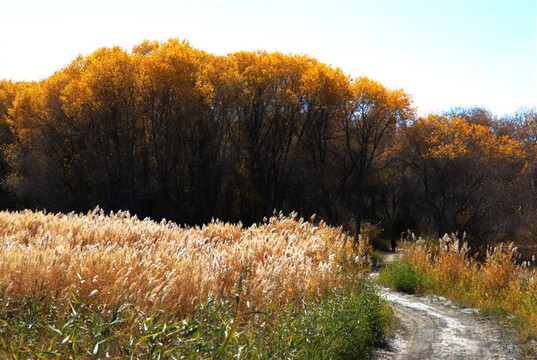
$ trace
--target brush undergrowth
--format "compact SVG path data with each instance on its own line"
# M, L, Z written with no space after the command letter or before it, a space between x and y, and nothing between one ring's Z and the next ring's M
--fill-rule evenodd
M470 255L470 250L465 240L461 241L454 235L446 235L437 243L415 238L404 246L401 254L396 261L388 265L381 273L378 278L381 283L408 293L432 293L445 296L462 306L475 307L483 314L498 317L515 329L518 341L526 354L537 354L537 272L535 267L528 263L518 264L516 247L511 244L492 247L487 250L484 261L478 261Z
M106 359L268 359L347 359L366 358L390 328L392 316L389 305L379 297L365 275L372 249L364 239L356 249L341 230L294 217L274 216L263 224L245 228L216 221L204 227L181 228L172 223L140 220L125 213L105 215L99 210L83 215L55 215L29 212L0 214L0 356L9 359Z

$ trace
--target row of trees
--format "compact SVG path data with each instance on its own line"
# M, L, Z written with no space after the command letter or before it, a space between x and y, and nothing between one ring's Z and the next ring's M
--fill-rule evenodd
M181 223L204 223L215 217L231 221L255 222L277 209L288 211L295 210L305 217L317 213L330 223L360 226L362 219L383 220L387 232L395 236L410 225L440 232L466 230L477 239L515 235L532 238L536 195L534 162L537 120L535 111L522 112L509 119L497 119L482 109L458 109L446 114L418 118L410 97L403 90L391 90L367 78L352 79L340 71L308 57L259 52L241 52L223 56L210 55L176 39L165 42L144 42L129 52L119 48L104 48L72 62L69 66L40 82L0 82L0 122L2 207L44 207L51 211L83 211L99 205L109 210L127 209L141 216L172 219Z

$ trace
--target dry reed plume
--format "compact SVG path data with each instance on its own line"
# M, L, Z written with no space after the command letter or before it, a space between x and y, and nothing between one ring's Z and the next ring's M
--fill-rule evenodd
M147 219L141 220L127 212L105 215L101 209L85 214L48 214L41 212L0 212L0 289L4 296L17 297L37 294L43 289L59 301L69 301L73 293L87 301L102 304L110 304L120 301L128 301L144 309L163 309L190 312L201 302L209 298L218 298L240 292L241 297L262 308L270 305L281 306L290 299L305 296L314 296L337 283L341 257L352 259L352 243L340 229L298 219L294 213L289 218L282 215L272 217L263 224L245 228L216 221L202 227L183 228L171 222L163 221L159 223Z

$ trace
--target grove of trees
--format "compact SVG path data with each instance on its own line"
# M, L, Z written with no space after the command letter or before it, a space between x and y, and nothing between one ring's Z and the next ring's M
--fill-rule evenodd
M306 56L259 52L241 52L219 57L196 49L186 42L173 39L165 42L144 42L129 52L118 47L100 49L85 57L80 56L68 66L39 82L0 81L0 206L5 209L42 208L55 212L86 211L98 205L107 210L128 210L140 217L165 218L188 224L201 224L214 218L249 223L261 220L275 209L308 217L315 213L331 224L340 224L356 230L364 220L380 221L387 236L397 236L407 228L435 233L466 231L471 240L480 244L507 238L534 245L537 234L537 111L531 108L501 119L480 108L451 109L448 113L418 117L410 96L402 90L391 90L368 78L353 79L340 71Z

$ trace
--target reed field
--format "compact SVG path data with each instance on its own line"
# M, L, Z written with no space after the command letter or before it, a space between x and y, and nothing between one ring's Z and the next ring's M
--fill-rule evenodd
M358 350L366 354L389 328L391 314L388 305L378 298L374 289L363 277L371 249L364 240L358 250L342 230L309 220L297 219L295 213L289 216L275 215L261 224L245 228L241 224L233 225L215 221L200 227L182 227L167 221L142 220L125 212L105 214L101 209L85 214L51 214L29 211L0 213L0 289L2 308L0 323L0 351L6 358L89 358L96 356L115 358L195 358L263 358L281 355L290 358L318 357L328 350L340 354L335 358L353 358ZM360 341L350 346L334 346L342 341ZM363 317L360 329L354 323Z
M517 340L526 354L537 354L537 273L534 260L520 262L517 248L511 243L488 248L484 254L471 254L471 250L466 242L454 235L446 235L437 241L425 240L411 235L396 262L389 264L379 277L380 281L397 289L409 293L424 293L439 294L447 297L459 305L477 308L482 314L499 317L515 330Z
M3 231L0 255L0 273L5 275L0 291L16 296L32 295L43 287L59 298L69 301L72 292L88 300L111 304L120 300L132 302L148 311L154 308L179 310L188 314L199 302L211 297L221 297L231 293L242 277L241 290L252 301L262 300L262 304L280 306L293 297L319 294L323 290L337 282L337 257L352 255L352 239L348 240L340 230L322 224L316 225L309 222L281 216L272 218L265 224L244 229L239 225L226 224L215 221L203 227L185 228L165 221L157 223L148 219L140 220L124 212L105 216L101 210L84 215L56 215L39 212L0 213L0 227Z

